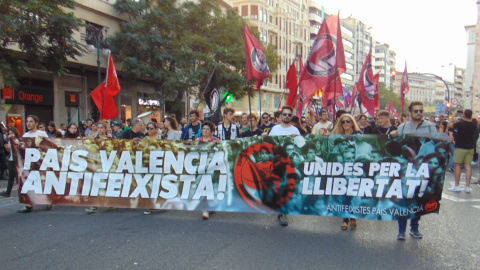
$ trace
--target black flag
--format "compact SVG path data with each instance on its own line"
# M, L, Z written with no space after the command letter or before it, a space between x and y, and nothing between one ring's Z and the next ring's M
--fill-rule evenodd
M203 93L206 104L211 111L205 114L204 115L204 120L213 122L216 125L223 120L221 110L222 100L220 95L220 91L218 89L216 74L216 70L215 68L212 74Z

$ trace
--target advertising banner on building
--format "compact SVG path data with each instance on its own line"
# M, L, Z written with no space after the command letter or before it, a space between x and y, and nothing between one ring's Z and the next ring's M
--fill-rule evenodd
M306 215L333 216L380 220L409 219L418 215L439 212L446 166L449 156L449 143L442 137L423 137L399 135L393 139L387 136L363 135L351 136L341 135L319 136L281 136L248 138L221 142L190 142L163 140L76 140L45 138L23 138L17 148L20 202L37 204L72 205L149 209L204 210L235 212L280 213Z

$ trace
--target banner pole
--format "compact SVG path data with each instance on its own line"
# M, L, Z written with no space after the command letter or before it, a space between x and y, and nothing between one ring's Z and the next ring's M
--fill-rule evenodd
M337 88L336 90L337 85L337 81L336 79L338 75L338 68L336 68L335 73L334 85L334 89L333 106L333 118L335 123L336 117L335 118L336 111L336 94Z
M248 93L249 109L250 116L252 115L251 104L251 89L250 84L251 83L247 82ZM250 117L250 131L253 125L252 117Z

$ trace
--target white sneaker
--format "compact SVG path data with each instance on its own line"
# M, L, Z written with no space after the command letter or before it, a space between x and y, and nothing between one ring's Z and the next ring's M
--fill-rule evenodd
M454 186L450 188L449 187L448 191L455 192L461 192L461 188L458 186Z
M473 190L469 187L466 187L465 190L465 192L469 193Z
M207 219L209 219L209 211L203 211L202 216L202 218L206 220Z
M97 207L91 206L87 208L84 210L88 213L96 213L97 211Z

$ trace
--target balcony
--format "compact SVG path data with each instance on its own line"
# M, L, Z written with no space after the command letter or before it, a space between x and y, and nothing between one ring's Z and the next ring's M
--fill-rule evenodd
M320 15L314 13L310 13L308 14L308 18L310 21L314 21L320 24L322 23L322 19Z

